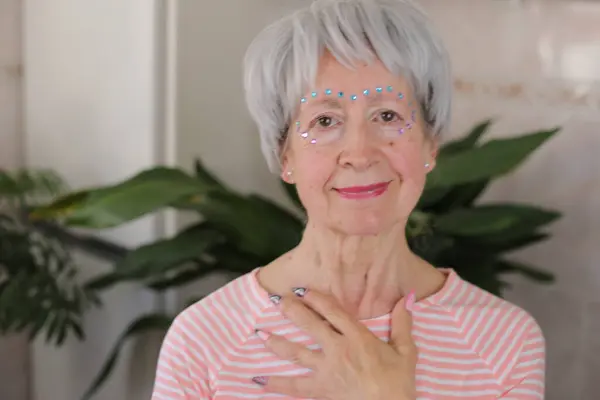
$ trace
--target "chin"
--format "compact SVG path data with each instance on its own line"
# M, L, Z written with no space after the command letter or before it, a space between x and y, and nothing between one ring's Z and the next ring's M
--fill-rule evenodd
M391 218L383 218L383 216L370 214L366 215L361 215L363 214L358 212L344 217L335 218L334 229L346 235L359 236L372 236L377 235L390 229L391 225L393 225Z

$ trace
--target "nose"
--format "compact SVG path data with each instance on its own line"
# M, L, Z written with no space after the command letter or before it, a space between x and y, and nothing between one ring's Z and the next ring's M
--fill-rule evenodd
M363 122L356 124L347 124L345 133L343 137L343 142L339 158L339 164L347 168L351 168L357 170L365 170L372 166L377 161L377 152L372 139L369 134L367 124Z

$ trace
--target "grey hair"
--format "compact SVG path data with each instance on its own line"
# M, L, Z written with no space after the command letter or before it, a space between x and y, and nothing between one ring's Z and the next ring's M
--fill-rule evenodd
M264 29L249 46L244 61L244 82L247 106L260 132L262 151L271 170L277 173L280 169L280 155L292 118L297 111L299 100L316 78L319 61L325 50L329 51L339 62L349 68L354 68L357 62L369 63L378 58L392 74L405 77L411 85L417 100L420 104L429 133L435 137L448 129L451 113L452 86L449 57L440 39L432 29L426 14L410 0L316 0L309 6L277 21Z

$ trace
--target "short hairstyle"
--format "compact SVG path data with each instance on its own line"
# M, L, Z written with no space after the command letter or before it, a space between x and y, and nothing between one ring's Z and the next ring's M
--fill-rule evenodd
M451 111L452 85L449 57L440 39L433 30L426 14L410 0L316 0L309 7L295 12L266 27L251 43L244 59L244 83L247 106L259 129L262 151L271 170L277 173L281 167L280 153L288 132L291 120L297 111L299 100L315 81L319 60L327 50L342 64L353 69L357 62L369 63L376 59L380 60L390 72L408 80L421 107L429 134L436 136L448 129Z

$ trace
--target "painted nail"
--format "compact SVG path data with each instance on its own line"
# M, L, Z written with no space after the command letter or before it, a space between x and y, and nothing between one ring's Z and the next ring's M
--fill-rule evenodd
M261 340L265 341L269 339L270 335L267 333L263 331L257 329L256 328L255 333Z
M413 290L411 290L407 296L406 299L405 303L405 307L408 311L412 312L416 298L415 291Z
M306 288L296 287L297 288L293 288L292 290L295 295L299 297L304 297L307 291L307 289Z
M270 295L269 298L272 303L276 305L279 305L281 302L282 297L278 295Z
M256 376L258 377L253 377L252 380L255 383L261 386L265 386L268 382L268 377L262 376Z

